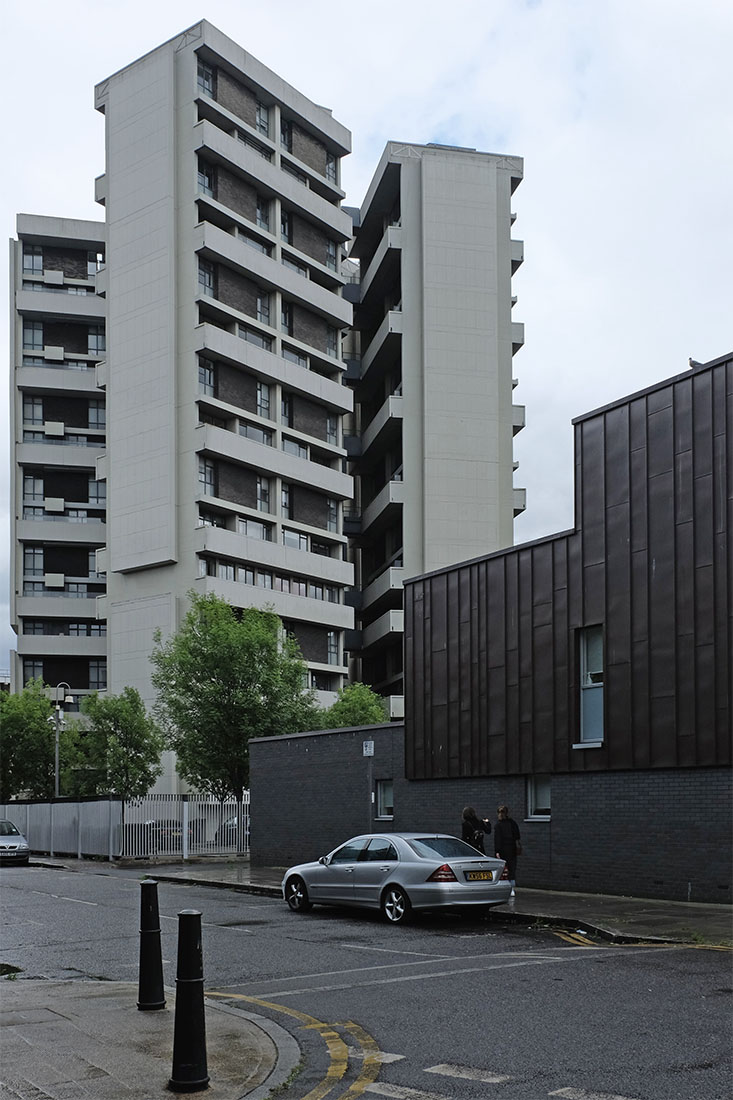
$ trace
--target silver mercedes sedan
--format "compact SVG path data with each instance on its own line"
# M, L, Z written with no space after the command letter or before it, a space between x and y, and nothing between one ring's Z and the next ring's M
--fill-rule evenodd
M353 906L381 910L387 920L394 924L406 922L412 910L431 910L448 908L481 910L508 902L511 890L510 882L501 878L505 865L503 860L483 855L461 840L450 835L421 832L402 832L358 835L316 861L291 867L285 874L282 883L283 896L292 911L303 913L314 904Z

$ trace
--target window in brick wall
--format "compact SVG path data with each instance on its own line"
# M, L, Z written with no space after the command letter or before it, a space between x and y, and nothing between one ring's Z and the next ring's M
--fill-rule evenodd
M30 274L43 274L43 255L42 246L23 244L23 273Z
M200 92L214 99L214 83L215 79L214 70L211 66L200 60L199 59L197 71L197 84Z
M265 136L269 136L269 109L262 101L257 101L256 108L256 129Z
M529 818L549 819L551 815L551 780L548 775L527 777L527 800L528 814Z
M377 818L386 819L392 819L394 815L393 779L376 780L376 814Z

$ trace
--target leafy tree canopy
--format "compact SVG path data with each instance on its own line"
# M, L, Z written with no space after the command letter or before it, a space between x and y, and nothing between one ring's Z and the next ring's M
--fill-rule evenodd
M83 700L81 709L88 721L86 728L80 732L77 743L80 755L81 770L86 769L94 776L96 791L116 795L124 801L144 796L161 773L160 756L164 746L163 737L153 718L147 715L144 704L137 690L127 686L118 696L99 696L96 692Z
M191 606L179 630L164 641L158 631L151 659L154 667L152 681L157 693L156 714L165 732L169 746L177 753L178 772L191 784L220 798L238 794L249 785L249 740L253 737L278 735L313 728L314 693L304 690L305 667L295 642L283 633L281 621L273 612L250 608L237 615L227 602L213 594L201 595L190 591Z
M18 694L0 693L0 800L5 801L22 794L40 798L51 798L54 793L54 769L55 735L52 704L45 694L44 685L42 679L34 679Z
M363 726L383 723L389 721L385 700L365 684L356 682L348 685L339 691L336 701L330 706L319 711L317 718L319 725L313 728L328 729Z

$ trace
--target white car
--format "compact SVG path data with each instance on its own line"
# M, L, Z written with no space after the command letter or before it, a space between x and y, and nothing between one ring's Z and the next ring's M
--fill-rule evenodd
M425 832L363 834L351 839L317 861L290 867L282 881L283 898L294 912L305 912L314 904L346 905L381 910L388 922L397 924L408 920L411 910L431 910L447 908L482 910L508 902L512 884L501 876L506 866L503 860L483 855L460 839L450 835Z
M0 862L4 862L27 865L29 861L30 848L25 838L11 820L0 820Z

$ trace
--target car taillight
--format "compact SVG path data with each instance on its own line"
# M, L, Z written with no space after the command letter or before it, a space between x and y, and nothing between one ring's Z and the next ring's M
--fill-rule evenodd
M502 873L499 880L509 880L509 874L507 866L505 862Z
M429 882L453 882L457 881L456 875L448 864L443 864L432 873L427 880Z

